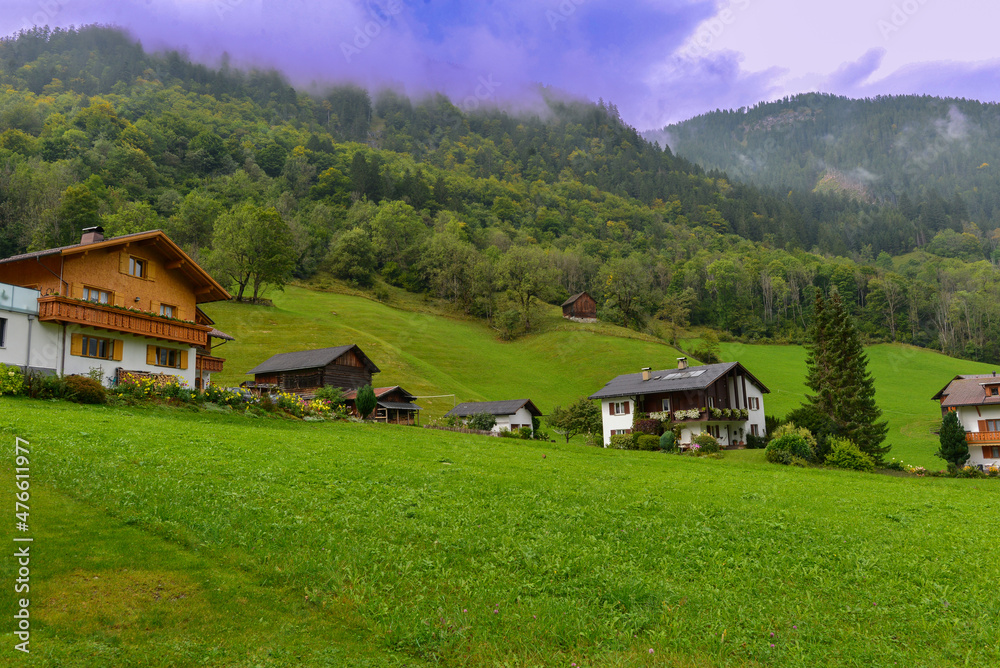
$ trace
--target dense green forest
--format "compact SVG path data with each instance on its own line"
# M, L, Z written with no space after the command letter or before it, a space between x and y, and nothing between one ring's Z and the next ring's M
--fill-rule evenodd
M1000 104L922 96L884 96L860 100L826 94L810 93L745 108L707 113L647 135L660 138L675 151L709 170L723 170L735 179L784 192L840 192L862 203L886 205L882 210L895 215L877 215L878 208L862 206L863 216L847 216L816 240L824 251L843 253L872 247L873 252L903 253L930 244L938 233L948 230L971 234L979 243L965 239L964 252L980 250L991 260L1000 240L995 233L1000 224Z
M161 227L244 298L287 279L331 275L380 292L384 282L446 299L463 312L487 319L505 339L531 329L533 306L586 289L598 299L602 319L667 335L688 324L712 326L748 340L802 340L817 293L839 292L871 340L901 340L979 359L1000 360L1000 284L982 239L963 232L969 217L961 197L941 201L941 219L928 220L930 241L920 248L832 242L876 224L904 239L909 221L899 209L841 194L797 190L787 196L730 181L722 172L709 172L647 141L620 119L613 104L579 102L545 90L546 110L518 116L497 108L465 113L441 95L413 101L388 89L374 93L346 84L315 95L295 90L280 73L198 65L175 53L148 54L125 33L92 26L78 30L34 30L0 42L0 255L76 242L81 228L100 223L112 235Z

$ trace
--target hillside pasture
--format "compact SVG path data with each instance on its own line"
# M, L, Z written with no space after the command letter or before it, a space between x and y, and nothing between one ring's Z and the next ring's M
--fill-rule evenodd
M766 465L754 451L719 460L486 438L407 427L299 422L184 410L103 408L0 398L0 435L12 442L15 434L32 442L34 483L60 497L39 508L35 523L59 525L60 567L38 563L34 609L37 646L47 652L34 665L146 664L135 656L208 657L216 665L342 665L351 655L332 656L330 648L373 649L370 665L416 665L419 660L458 666L613 666L996 665L1000 658L995 629L1000 603L987 583L969 575L969 566L989 558L1000 526L981 509L995 506L1000 490L995 481L910 478ZM167 572L160 580L177 605L170 611L129 613L110 604L70 631L61 612L81 590L96 596L83 577L122 580L119 552L135 530L145 534L137 550L169 542L168 558L149 560L149 569ZM136 573L129 581L142 588L158 576ZM146 615L139 626L121 624L125 614ZM249 652L254 638L263 638L268 651ZM246 604L221 601L233 589ZM67 522L79 502L91 509ZM280 624L281 634L263 632L269 624ZM9 582L12 562L1 565ZM228 571L237 581L218 581ZM315 642L325 628L330 640Z

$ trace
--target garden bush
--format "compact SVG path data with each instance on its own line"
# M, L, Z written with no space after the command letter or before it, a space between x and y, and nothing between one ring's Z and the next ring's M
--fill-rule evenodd
M767 437L753 434L746 434L746 449L763 449L768 445Z
M655 419L646 418L644 419L635 419L633 425L633 432L637 432L649 435L659 435L662 431L662 421Z
M697 448L698 454L713 454L721 451L721 447L713 435L707 432L703 432L692 438L692 445L700 446Z
M102 404L106 403L107 399L105 388L97 381L87 376L73 375L65 377L65 382L67 398L75 402L83 404Z
M14 366L10 366L0 363L0 396L7 395L16 395L21 394L24 390L24 379L20 368Z
M487 413L476 413L469 418L467 422L467 428L484 431L489 431L493 429L496 424L496 419L494 415Z
M636 440L637 449L645 451L656 451L660 449L660 438L654 435L645 433L639 435Z
M873 473L876 467L870 457L865 453L861 452L857 445L850 440L833 437L830 441L831 449L825 460L825 464L837 468Z
M329 402L330 406L337 406L345 402L344 393L342 389L337 387L326 386L319 389L314 393L314 398L317 399Z
M778 428L774 433L772 439L765 449L765 459L770 463L791 464L796 459L807 461L814 461L816 442L808 429L797 427L788 423Z
M56 374L45 374L37 372L31 372L24 376L24 391L30 398L45 399L55 399L64 398L67 392L65 381L62 377Z
M664 451L673 451L676 447L676 437L672 431L666 431L659 437L659 448Z
M618 434L610 436L610 443L609 447L617 449L628 450L632 450L636 449L636 440L638 435L633 433L627 434Z
M529 440L533 438L533 431L531 427L526 426L522 426L515 432L520 439Z

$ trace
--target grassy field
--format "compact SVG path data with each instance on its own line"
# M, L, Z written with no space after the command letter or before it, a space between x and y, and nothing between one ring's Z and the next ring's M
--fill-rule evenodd
M305 423L178 409L121 409L4 398L0 400L0 439L12 443L15 435L31 441L35 548L32 575L33 654L15 659L9 630L14 597L0 597L6 644L0 654L8 665L416 666L425 662L451 666L987 666L1000 664L996 627L1000 604L987 580L976 577L994 553L999 521L982 509L995 507L1000 494L996 481L905 478L766 465L755 450L716 460L495 439L384 425ZM12 488L11 456L0 467L0 489ZM14 560L4 558L0 578L13 581ZM3 528L9 546L13 518Z
M358 296L292 287L274 296L275 307L246 306L233 303L209 304L206 309L220 328L238 338L216 351L227 359L224 371L215 380L233 386L246 379L245 372L277 352L358 343L383 371L374 378L378 385L400 385L417 396L456 395L418 400L424 408L423 422L441 416L458 401L530 398L545 412L595 392L616 375L638 371L641 367L672 368L681 353L655 338L605 324L583 325L562 320L559 308L542 308L535 333L511 343L502 343L482 321L450 317L432 301L394 290L389 306ZM992 366L950 358L934 352L901 345L881 345L868 348L879 402L890 424L891 456L931 468L941 468L942 462L934 457L938 441L931 431L940 424L940 410L929 398L958 373L989 372ZM781 416L799 405L804 394L805 351L797 346L722 344L723 359L742 362L773 391L765 400L766 412Z

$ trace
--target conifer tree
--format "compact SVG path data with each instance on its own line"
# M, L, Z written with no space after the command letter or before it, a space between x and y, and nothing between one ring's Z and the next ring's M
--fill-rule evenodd
M943 418L939 436L940 440L940 446L936 456L961 468L968 460L970 455L966 438L966 432L961 424L955 411L949 411Z
M861 344L859 335L838 294L834 295L827 303L821 297L817 297L817 313L809 351L806 385L816 393L807 397L807 406L830 418L838 435L852 441L877 464L881 464L890 447L882 445L888 430L887 422L878 420L882 414L875 401L875 391L873 379L867 368L868 359Z

